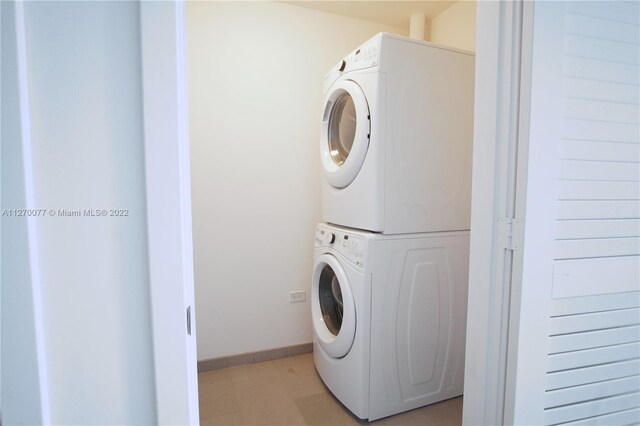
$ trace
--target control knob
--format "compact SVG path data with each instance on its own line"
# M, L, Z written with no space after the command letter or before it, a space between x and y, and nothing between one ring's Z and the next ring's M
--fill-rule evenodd
M336 236L334 233L330 233L328 237L328 240L329 244L333 244L335 242Z
M346 65L346 61L344 59L342 60L341 61L339 65L338 68L339 71L343 71L345 69Z

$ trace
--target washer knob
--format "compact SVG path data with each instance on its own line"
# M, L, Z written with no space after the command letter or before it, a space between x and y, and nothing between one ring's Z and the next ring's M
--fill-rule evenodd
M346 65L346 61L343 59L340 63L338 67L339 72L340 71L343 71L345 69Z
M333 244L335 242L336 236L334 233L330 233L328 240L329 240L329 244Z

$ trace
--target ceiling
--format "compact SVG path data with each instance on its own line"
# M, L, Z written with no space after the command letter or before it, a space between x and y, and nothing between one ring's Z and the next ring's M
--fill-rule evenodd
M453 4L456 1L381 1L359 0L353 0L349 1L281 1L284 3L330 13L376 22L402 28L408 28L410 15L414 13L423 13L427 19L431 19Z

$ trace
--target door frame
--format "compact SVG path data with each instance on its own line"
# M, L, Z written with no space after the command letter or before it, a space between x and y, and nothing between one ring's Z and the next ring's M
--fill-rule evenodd
M29 271L31 276L29 284L31 296L34 348L36 352L36 366L37 387L33 399L39 408L38 414L43 425L51 425L51 413L49 375L47 360L47 345L44 324L43 286L41 276L39 255L38 224L37 218L29 215L26 220ZM24 2L14 2L6 6L9 11L13 5L14 30L16 55L16 68L17 76L19 113L22 151L24 196L25 205L26 209L34 210L38 208L36 203L34 177L34 163L32 155L31 121L29 91L29 84L27 60L27 34L25 24ZM24 369L34 367L25 363ZM2 419L0 406L0 424Z
M143 93L143 105L149 268L157 413L158 424L199 424L193 261L189 152L186 60L185 53L185 2L173 1L169 2L140 2L140 31Z
M523 246L524 206L523 201L526 194L526 166L528 162L528 134L532 35L534 2L479 2L477 6L475 97L473 159L473 180L468 305L463 424L512 424L514 420L514 396L519 314L522 284L521 279Z
M184 2L173 1L169 2L143 2L139 4L141 63L142 68L145 168L148 235L148 259L157 418L158 424L199 424L194 299L187 100L185 53L185 23ZM38 257L38 232L35 216L28 216L27 225L32 299L38 387L33 398L39 400L41 424L51 424L47 363L47 348L43 328L40 273ZM25 209L37 209L34 202L29 114L28 78L26 63L26 34L23 2L15 2L14 9L19 101L24 165ZM190 322L191 334L186 333Z

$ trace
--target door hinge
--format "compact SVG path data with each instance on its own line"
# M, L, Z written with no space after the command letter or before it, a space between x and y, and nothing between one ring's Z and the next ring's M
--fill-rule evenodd
M505 249L514 251L520 249L522 245L523 239L522 229L520 220L510 217L503 217L498 219L498 242L499 246Z
M188 335L191 335L191 306L188 306L186 310L186 321L187 331Z

